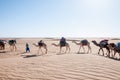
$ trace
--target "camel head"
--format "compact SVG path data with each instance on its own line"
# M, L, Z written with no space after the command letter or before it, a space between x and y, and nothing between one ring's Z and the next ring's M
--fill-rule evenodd
M94 42L93 43L97 41L93 40L90 42Z
M94 40L90 41L94 44L96 44L98 43Z
M97 46L99 46L99 44L94 40L90 41Z

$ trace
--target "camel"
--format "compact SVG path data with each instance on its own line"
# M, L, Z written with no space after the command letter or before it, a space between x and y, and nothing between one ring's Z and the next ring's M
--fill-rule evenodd
M43 55L43 52L41 48L43 47L46 51L45 54L47 54L47 45L43 42L42 41L42 40L38 42L38 44L33 43L34 46L39 47L38 53L39 55L39 51L40 49Z
M108 43L109 42L105 42L105 44L100 43L102 42L98 43L94 40L92 41L93 43L94 44L99 47L101 48L99 49L98 54L100 53L100 50L102 50L103 54L104 57L104 52L103 48L106 48L107 52L108 50L108 55L106 56L110 56L110 50L108 46L107 47Z
M108 44L109 49L111 50L111 54L113 50L114 51L114 55L112 55L112 57L116 57L115 56L117 52L119 54L119 58L120 58L120 46L116 46L115 43L112 43Z
M93 52L91 51L90 42L89 44L88 40L81 40L79 43L75 41L71 41L77 45L80 45L78 52L79 54L80 52L81 46L83 49L85 54L85 50L84 46L87 46L88 48L88 49L87 53L91 52L89 53Z
M1 39L0 41L0 50L4 50L5 48L5 44Z
M111 53L113 54L113 52L115 48L116 44L115 46L115 43L110 43L107 45L109 48ZM112 54L112 56L113 56L113 55Z
M17 47L16 46L16 40L9 40L8 43L10 46L10 50L12 51L16 51Z
M70 53L70 47L68 43L66 41L65 45L61 45L60 43L58 44L53 43L51 44L57 47L60 47L60 49L59 53L61 53L62 48L65 47L66 47L65 54L68 50L68 48Z

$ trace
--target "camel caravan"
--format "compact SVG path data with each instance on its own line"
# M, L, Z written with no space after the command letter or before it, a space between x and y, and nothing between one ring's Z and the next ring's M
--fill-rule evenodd
M102 55L104 56L106 55L107 57L111 57L115 58L115 55L118 54L119 56L119 60L120 58L120 42L116 43L118 44L112 43L108 43L108 40L102 40L99 42L98 42L94 40L90 41L96 46L99 47L98 53L100 56L100 51L102 51ZM75 45L79 45L79 48L77 53L92 53L92 52L91 48L90 43L87 39L82 39L84 40L80 40L79 42L76 40L69 40L73 42L71 43L77 44ZM57 45L56 43L52 43L50 44L56 47L59 47L59 53L63 53L61 52L63 47L64 47L66 48L64 52L65 53L70 53L70 49L71 51L70 46L69 44L64 37L62 37ZM8 44L9 44L10 50L11 51L16 51L17 49L16 44L16 40L7 40L9 41L4 40L0 40L0 50L5 50L5 45ZM47 54L48 52L47 44L43 42L45 41L41 40L38 42L36 43L38 44L33 43L34 46L37 47L38 47L38 51L37 53L39 54L41 50L42 55L43 54ZM103 49L105 48L107 52L106 54L105 54ZM89 49L86 51L84 47L85 47L85 46ZM83 52L80 50L83 49ZM43 51L44 48L44 53Z
M93 39L92 43L97 46L99 47L98 55L99 54L100 54L101 49L104 57L104 54L105 56L103 48L105 48L107 51L106 55L109 57L110 57L114 58L117 52L119 55L119 60L120 58L120 42L116 43L118 44L112 43L108 43L108 40L102 40L98 43L94 40Z
M4 40L0 40L0 50L4 50L5 49L5 45L8 43L10 47L10 51L16 51L17 47L16 49L16 40L7 40L9 41Z

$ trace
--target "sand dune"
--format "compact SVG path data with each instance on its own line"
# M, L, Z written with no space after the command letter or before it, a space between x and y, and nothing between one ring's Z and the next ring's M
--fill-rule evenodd
M92 53L88 54L76 54L79 47L70 41L68 41L71 47L71 52L66 54L56 55L59 51L59 48L52 46L51 43L58 43L58 41L49 39L44 39L44 42L48 44L48 54L46 55L38 55L37 52L38 48L32 45L32 43L35 43L41 39L18 39L17 42L17 51L15 52L10 52L9 49L9 45L6 45L6 52L4 53L1 52L0 55L0 80L119 80L120 78L120 64L119 60L112 59L107 57L100 56L97 54L98 50L98 48L91 43L92 49ZM30 45L31 52L29 53L24 53L25 49L25 44L27 41ZM112 41L112 40L109 42L118 42L116 41ZM95 39L98 41L100 41L100 39ZM93 39L89 39L90 42ZM118 57L117 55L116 57Z

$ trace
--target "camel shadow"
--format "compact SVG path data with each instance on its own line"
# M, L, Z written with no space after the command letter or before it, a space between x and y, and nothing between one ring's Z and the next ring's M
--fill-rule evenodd
M119 59L117 58L111 57L107 57L110 59L120 61L120 57Z
M20 53L23 55L20 55L24 58L36 57L40 55L34 54L27 53L25 52Z
M23 58L27 58L36 57L40 55L31 54L33 55L29 54L31 55L24 55Z
M0 51L0 53L7 53L7 51Z
M4 53L3 54L11 52L9 51L0 51L0 54Z
M76 52L76 54L87 54L89 53L81 52Z
M65 53L58 53L55 55L63 55L67 53Z
M120 57L119 59L117 58L106 56L95 54L94 55L103 57L108 59L117 60L115 61L120 61Z

